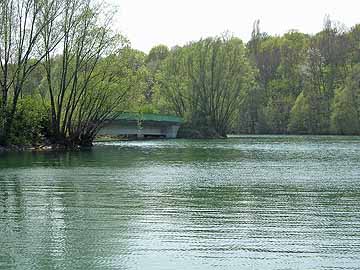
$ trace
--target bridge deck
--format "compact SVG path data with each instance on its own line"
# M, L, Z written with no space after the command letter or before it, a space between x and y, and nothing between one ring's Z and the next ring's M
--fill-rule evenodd
M103 136L116 136L135 137L141 139L145 137L175 138L176 138L178 129L183 121L180 117L169 115L145 114L129 113L125 113L120 115L116 119L107 121L103 127L100 131L98 135Z

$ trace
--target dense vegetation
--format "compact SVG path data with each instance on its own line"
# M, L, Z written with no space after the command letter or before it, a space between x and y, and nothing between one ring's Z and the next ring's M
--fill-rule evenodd
M185 118L192 137L195 129L202 136L224 135L230 132L251 134L256 133L287 134L335 134L356 135L360 134L360 25L347 29L339 23L333 22L326 16L323 31L313 36L294 31L290 31L282 36L270 36L260 31L259 20L254 23L252 38L247 44L243 44L239 39L226 35L220 37L210 38L189 44L183 47L176 47L164 54L165 49L162 45L153 48L148 57L153 66L157 67L156 72L152 71L159 96L156 101L161 111L174 113Z
M144 71L138 68L138 54L131 50L126 39L112 31L111 27L113 15L111 8L92 0L3 0L0 4L0 89L1 93L0 114L0 145L49 144L61 147L72 147L90 145L104 120L115 117L117 112L131 108L134 100L141 95L137 94L138 83Z
M185 118L188 125L205 136L213 134L223 135L229 132L240 133L311 134L360 134L360 24L348 30L340 24L332 22L329 18L325 18L324 29L319 33L313 36L294 31L290 31L282 36L270 36L260 31L259 22L255 22L251 39L246 45L236 38L225 36L203 40L180 47L173 48L162 62L157 71L157 80L162 104L167 104L167 110ZM150 53L149 57L160 48L156 46Z
M156 46L147 54L131 49L129 40L111 30L113 14L112 9L91 0L3 0L0 4L0 102L0 145L30 145L49 144L66 147L90 145L106 119L110 119L123 111L130 111L175 114L186 119L180 134L193 137L223 137L230 132L237 133L318 134L360 134L360 24L348 29L326 17L323 30L312 36L294 31L290 31L282 36L271 36L260 31L259 21L255 21L251 40L246 44L236 37L225 34L169 49L163 45Z

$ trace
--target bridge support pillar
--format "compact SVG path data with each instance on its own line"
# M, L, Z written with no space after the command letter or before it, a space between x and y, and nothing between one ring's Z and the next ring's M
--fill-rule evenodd
M177 137L177 133L180 126L178 125L172 125L167 128L166 133L165 135L167 139L175 139Z

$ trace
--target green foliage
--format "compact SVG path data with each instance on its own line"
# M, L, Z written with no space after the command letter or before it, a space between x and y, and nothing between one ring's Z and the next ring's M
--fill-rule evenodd
M145 63L146 57L144 53L137 50L126 47L119 51L116 55L112 55L102 60L97 68L96 72L101 72L105 73L106 80L101 79L95 80L95 84L104 86L100 89L107 89L112 91L112 97L108 99L111 100L116 96L121 95L125 95L121 102L117 104L115 111L139 111L145 102L145 98L144 94L147 88L147 83L146 79L150 75ZM95 87L93 90L98 91L99 87Z
M260 33L259 22L257 22L256 28L252 37L248 44L248 53L251 60L258 70L257 81L262 89L261 94L257 94L255 100L252 92L248 91L246 92L252 96L244 99L256 104L256 113L254 114L254 105L250 106L243 104L248 107L250 111L242 110L241 113L245 115L254 115L252 122L251 132L282 133L287 133L290 117L290 113L297 97L303 89L303 71L309 39L307 35L295 31L291 31L282 36L272 37L264 33Z
M152 72L156 72L159 68L161 64L161 62L167 58L169 56L170 52L167 46L163 45L159 45L152 48L147 56L146 61L148 67Z
M259 127L266 132L275 133L285 133L328 134L334 132L346 134L353 133L357 126L357 122L356 105L349 104L351 100L358 100L359 93L353 90L355 86L349 86L345 81L357 82L355 78L347 79L350 69L360 61L359 52L360 29L357 25L347 32L341 24L335 23L326 16L323 30L314 36L309 36L292 30L282 36L273 37L260 32L259 21L255 23L252 38L248 43L249 57L258 70L257 80L264 90L262 94L254 96L253 91L246 91L249 97L245 97L241 113L246 116L253 115L251 132L257 132L254 127ZM258 117L262 111L266 119ZM351 124L352 128L344 128ZM249 102L254 105L249 106Z
M308 52L307 60L305 64L303 75L304 79L303 94L302 102L304 106L302 106L303 112L303 116L306 120L306 132L310 134L326 134L330 132L331 101L332 97L332 89L327 85L326 78L326 74L327 70L324 58L321 54L319 49L315 48L310 48Z
M212 37L170 49L164 45L154 46L148 54L132 49L124 37L114 34L102 18L102 4L83 0L70 1L71 7L61 0L58 4L63 8L55 8L52 1L42 3L34 22L39 34L30 52L36 47L42 59L18 58L18 63L12 62L0 53L4 65L0 73L1 90L0 117L0 144L36 144L48 137L55 143L90 144L105 119L114 118L122 112L174 114L186 120L180 134L192 137L223 137L229 132L241 133L360 134L360 25L356 25L349 30L345 30L341 24L335 23L326 17L323 30L312 37L292 30L281 36L271 36L260 31L259 21L255 22L251 40L245 46L240 39L226 35ZM11 24L18 27L18 22L8 15L0 26L5 29ZM2 38L16 41L17 37L4 30ZM9 10L8 5L1 5L1 10ZM14 56L24 48L15 48ZM14 42L18 47L22 42Z
M16 145L34 145L41 144L44 140L43 135L48 126L49 120L49 116L48 109L39 101L40 97L38 96L31 96L21 99L18 104L18 109L14 117L12 129L11 128L9 143Z
M272 131L272 133L277 133L282 134L287 133L287 129L289 124L290 114L292 108L292 104L294 104L293 98L288 96L277 95L279 96L273 96L269 98L267 105L265 109L265 119L268 129Z
M353 65L353 64L360 63L360 24L356 24L358 25L353 26L345 38L347 39L349 43L348 47L352 49L347 50L347 54L346 59L349 63Z
M237 118L232 130L236 133L255 134L264 133L268 132L268 130L265 119L264 111L263 102L265 95L264 89L257 84L255 84L243 90L242 94L240 99Z
M311 123L311 115L309 115L309 103L308 103L306 98L302 92L297 98L295 104L292 109L291 112L291 116L289 124L289 131L290 133L301 134L308 134L310 129Z
M241 40L224 35L220 37L204 39L173 51L163 66L161 82L162 91L174 113L185 118L189 125L198 130L205 137L213 137L214 135L225 136L231 128L236 116L237 109L239 105L241 93L251 84L254 79L254 74L252 69L245 54L245 48Z
M332 118L332 130L338 134L353 135L360 135L360 65L356 65L352 71L349 75L346 82L345 87L338 89L336 93L334 104L334 108Z
M156 84L157 94L155 99L160 106L161 110L168 113L173 113L184 118L187 122L191 121L191 113L188 107L189 86L190 82L187 69L187 63L190 46L186 47L179 47L174 50L172 50L170 54L161 65L161 69L156 73Z

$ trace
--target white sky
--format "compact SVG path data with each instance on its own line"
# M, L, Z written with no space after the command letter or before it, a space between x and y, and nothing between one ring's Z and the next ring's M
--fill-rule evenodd
M227 30L247 42L250 37L254 20L261 19L260 30L273 35L282 34L290 29L294 29L311 34L320 31L323 25L324 15L329 14L332 20L340 21L349 27L360 22L360 0L244 0L127 0L112 0L119 8L119 13L116 17L115 27L129 38L134 48L147 52L155 45L164 44L168 46L181 45L193 40L198 40L202 37L215 36Z

